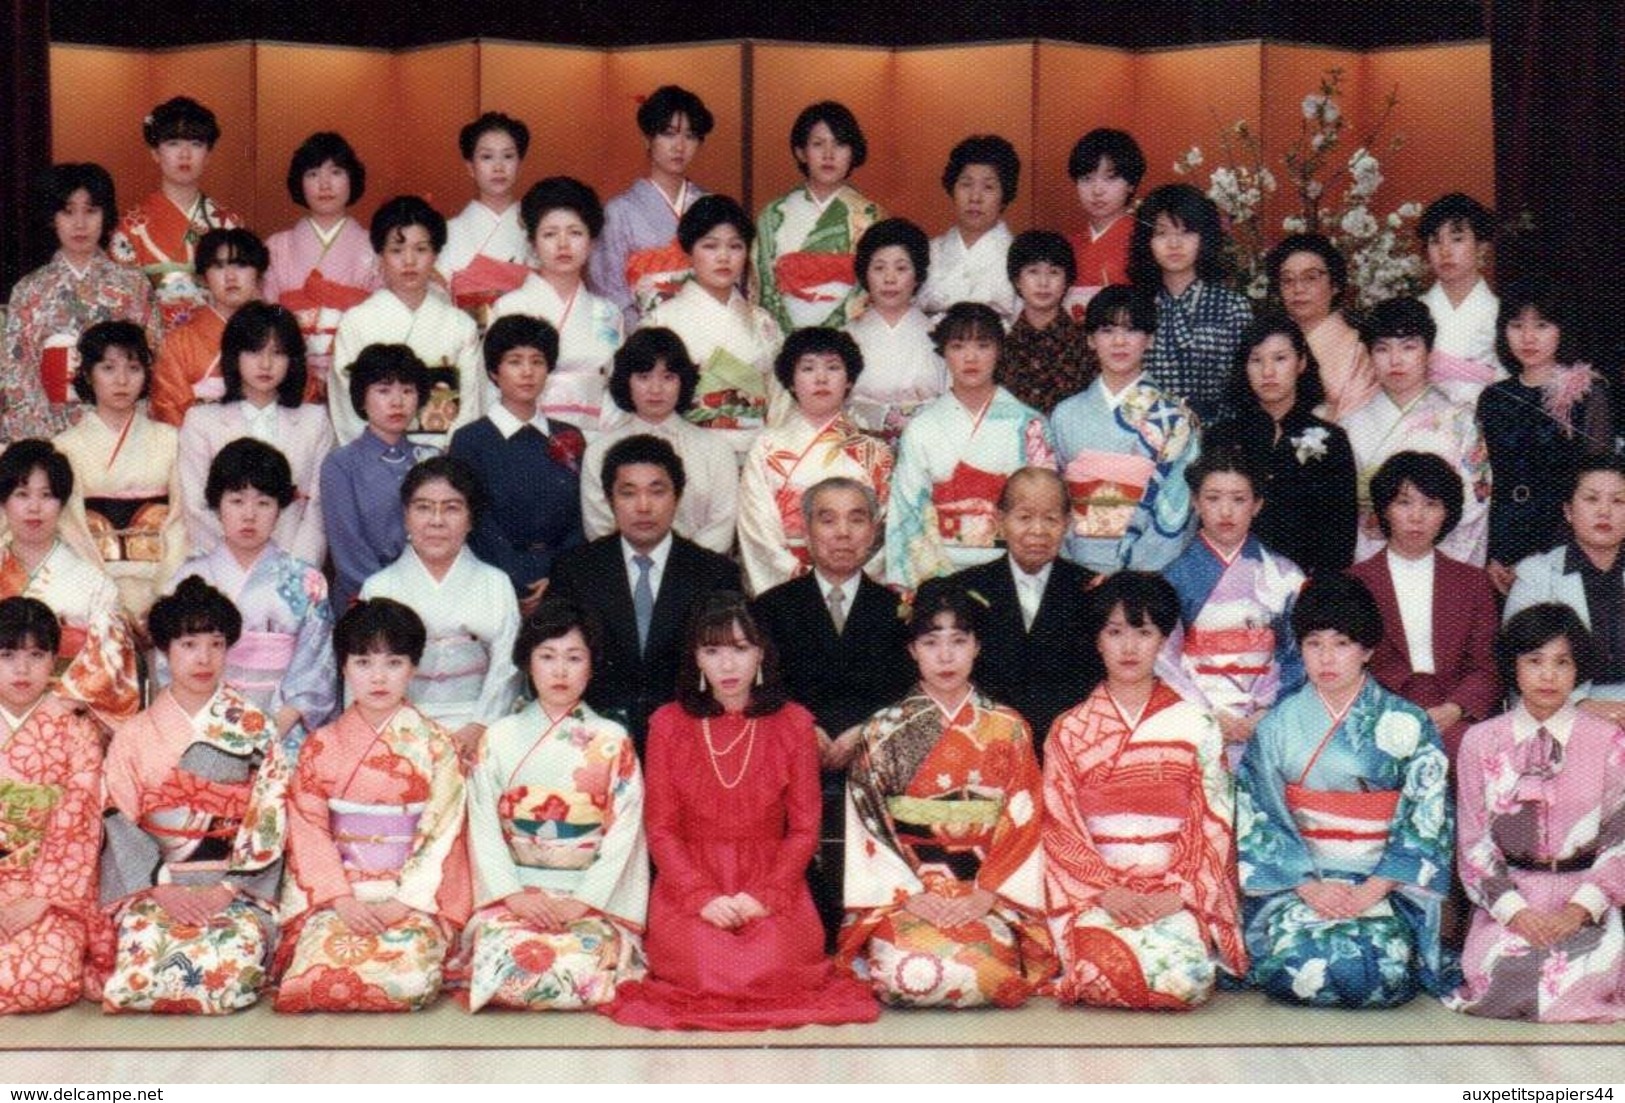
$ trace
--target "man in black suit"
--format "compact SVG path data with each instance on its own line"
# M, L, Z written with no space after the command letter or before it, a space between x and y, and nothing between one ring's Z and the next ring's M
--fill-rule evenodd
M973 678L977 686L996 701L1014 708L1028 721L1039 756L1053 720L1062 712L1085 699L1102 676L1100 661L1085 615L1085 593L1097 577L1094 572L1058 558L1070 512L1065 482L1053 470L1030 467L1018 471L1006 481L998 506L1000 526L1009 552L1005 557L958 572L954 578L989 601Z
M700 598L716 590L740 590L740 574L734 562L672 533L672 523L686 482L682 463L669 441L649 435L633 435L616 442L605 453L600 476L619 531L566 552L553 564L549 594L571 598L597 612L605 630L585 699L595 710L623 719L641 756L650 713L673 698L683 634L691 609Z

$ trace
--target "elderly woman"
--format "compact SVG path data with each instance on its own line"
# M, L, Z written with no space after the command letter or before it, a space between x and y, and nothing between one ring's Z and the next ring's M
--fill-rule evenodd
M930 274L920 291L920 305L929 317L936 318L958 301L975 301L993 307L1007 324L1015 318L1018 308L1016 293L1005 267L1013 235L1001 216L1015 197L1020 173L1020 159L1010 142L999 135L976 135L962 140L951 150L940 182L954 204L955 224L931 242Z
M1341 251L1323 234L1299 233L1288 236L1270 251L1265 261L1270 293L1302 330L1317 363L1324 392L1324 404L1319 412L1330 421L1338 421L1370 400L1378 386L1368 352L1355 328L1340 311L1347 288L1347 263Z
M868 297L865 313L844 327L857 343L868 369L853 387L847 410L857 426L895 448L907 423L926 404L947 391L947 368L932 339L932 324L917 304L917 295L930 270L930 242L922 229L905 219L889 218L873 224L856 246L856 274Z

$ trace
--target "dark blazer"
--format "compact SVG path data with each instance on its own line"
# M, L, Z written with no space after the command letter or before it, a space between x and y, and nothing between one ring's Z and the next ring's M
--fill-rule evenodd
M1008 555L991 562L965 569L952 577L989 600L974 675L975 684L996 701L1014 708L1028 721L1039 754L1054 718L1086 698L1103 676L1099 655L1085 619L1086 593L1096 573L1060 558L1055 561L1031 631L1025 628Z
M619 534L611 534L562 554L553 565L548 595L571 598L597 612L604 630L585 700L595 709L623 717L641 755L649 715L659 706L674 699L682 639L691 610L699 599L716 590L740 590L740 574L735 562L675 535L656 596L646 649L640 656L631 588Z
M1396 593L1384 550L1351 567L1348 573L1366 585L1375 598L1383 619L1384 637L1374 650L1369 670L1382 687L1426 709L1453 701L1464 709L1464 721L1441 733L1452 758L1468 724L1493 717L1501 710L1502 690L1492 650L1500 621L1493 588L1485 571L1435 552L1432 622L1435 674L1414 674Z
M876 711L902 698L915 680L915 668L906 650L906 627L898 615L899 599L892 592L861 574L856 595L850 599L844 631L837 635L816 579L810 572L771 588L758 597L752 607L759 624L776 645L781 669L791 697L812 711L819 724L832 739Z

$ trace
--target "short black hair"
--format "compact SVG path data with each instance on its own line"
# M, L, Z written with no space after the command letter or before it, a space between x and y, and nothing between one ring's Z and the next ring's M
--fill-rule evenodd
M1255 498L1263 498L1269 475L1267 468L1248 450L1237 444L1232 446L1201 449L1196 460L1192 461L1184 470L1184 478L1193 496L1198 495L1206 478L1216 474L1237 474L1247 479Z
M1180 607L1178 594L1171 583L1159 574L1147 571L1125 570L1113 573L1086 594L1086 622L1089 626L1089 642L1098 649L1098 640L1113 612L1120 607L1128 624L1138 628L1150 622L1164 636L1170 635L1179 621Z
M1396 453L1383 462L1371 479L1370 492L1375 514L1385 538L1392 536L1385 512L1398 496L1404 484L1408 483L1424 496L1441 503L1447 512L1435 542L1443 539L1459 524L1463 510L1464 483L1462 477L1448 461L1434 453L1408 450Z
M690 355L682 339L671 329L664 327L650 327L634 330L614 354L607 389L615 404L628 413L635 412L630 380L632 376L650 372L663 363L680 381L676 412L681 413L691 406L698 382L699 368Z
M52 609L39 599L22 596L13 596L0 600L0 649L13 650L34 647L55 655L60 647L61 637L61 625Z
M1364 648L1373 649L1382 641L1384 629L1380 609L1375 599L1363 582L1349 575L1323 573L1312 578L1300 593L1292 613L1293 632L1300 645L1310 635L1318 631L1331 630L1343 634Z
M1157 327L1158 311L1154 297L1135 285L1115 284L1103 288L1090 299L1085 309L1083 327L1086 334L1092 334L1109 325L1127 325L1129 329L1153 335Z
M677 116L685 117L695 135L703 141L714 128L714 117L698 95L680 86L667 84L659 87L639 105L636 115L638 128L646 137L651 139L663 132Z
M1500 289L1495 341L1496 352L1502 364L1510 366L1518 363L1506 335L1507 327L1526 310L1533 309L1541 319L1559 328L1559 338L1556 359L1559 364L1572 364L1580 359L1578 348L1579 318L1574 298L1565 288L1545 274L1533 274Z
M462 127L459 133L459 148L463 161L473 160L479 139L488 132L499 131L507 134L514 142L519 158L523 159L529 150L530 130L524 122L500 112L487 111L471 122Z
M36 210L43 224L54 230L55 215L65 210L72 196L81 189L86 192L92 206L101 211L102 223L98 244L104 250L108 245L119 215L116 203L114 182L106 169L97 163L63 163L52 166L41 172L36 181Z
M1031 264L1048 263L1063 270L1068 287L1076 280L1076 256L1070 242L1061 233L1051 230L1026 230L1014 236L1007 254L1006 273L1011 283L1015 284L1023 270Z
M205 499L209 509L217 511L225 494L250 489L271 497L284 509L295 499L296 491L289 462L284 454L273 446L252 437L243 437L231 441L221 447L210 463L205 490Z
M600 649L602 637L601 621L595 611L571 599L559 597L545 597L521 625L512 650L512 662L518 670L525 673L527 678L531 656L538 646L545 642L563 637L573 629L579 631L591 655L596 658Z
M1595 639L1576 611L1566 604L1547 602L1528 606L1509 617L1499 631L1494 646L1496 663L1504 687L1511 689L1517 686L1516 673L1517 661L1521 656L1537 651L1558 638L1567 638L1576 668L1576 684L1583 684L1593 677L1597 660Z
M303 180L306 173L330 162L346 173L349 183L348 206L359 202L365 193L366 181L366 169L350 144L341 134L331 131L311 133L292 154L286 179L288 195L297 206L308 208L303 187Z
M939 355L944 354L948 344L954 340L983 339L992 340L997 348L1002 349L1005 339L1005 332L1002 321L996 311L985 303L962 301L953 304L939 317L931 332L932 343Z
M376 653L407 656L415 665L421 662L427 639L427 631L421 618L411 607L393 599L380 597L356 602L340 616L334 630L333 643L336 658L341 667L350 657Z
M807 327L793 331L785 340L775 359L774 368L775 376L787 392L793 392L797 364L803 356L829 354L837 356L841 359L849 389L865 368L863 356L855 340L845 331L823 327Z
M989 134L966 137L951 150L942 175L942 187L951 197L960 174L970 165L988 165L994 168L999 180L1001 192L1001 210L1007 207L1016 197L1020 174L1020 158L1014 146L1002 136Z
M854 172L866 162L868 150L867 142L853 112L841 102L826 100L808 106L799 113L791 128L789 142L793 157L803 175L808 175L808 166L801 159L800 152L809 142L812 130L821 122L828 126L837 143L850 146L852 153L850 170Z
M1148 194L1136 214L1130 244L1128 274L1134 285L1154 291L1162 286L1161 270L1152 251L1151 242L1159 216L1165 216L1174 224L1197 233L1200 239L1196 268L1198 278L1208 282L1223 281L1231 275L1233 268L1221 215L1214 201L1197 188L1187 183L1172 183L1157 187Z
M65 505L71 496L75 480L71 463L49 440L33 438L14 442L0 454L0 503L4 502L38 470L44 473L52 494Z
M181 581L172 594L161 597L152 604L147 619L148 631L157 650L164 651L176 640L184 636L218 633L225 637L228 646L235 644L241 636L242 616L235 604L224 594L197 575L189 575Z
M1407 296L1388 299L1374 305L1365 315L1360 326L1360 338L1369 350L1380 339L1404 339L1414 337L1422 337L1428 349L1432 349L1437 332L1437 325L1428 307L1418 298Z
M1447 226L1459 225L1469 229L1480 242L1489 243L1494 237L1496 226L1494 213L1481 202L1462 192L1452 192L1436 198L1422 211L1417 224L1417 236L1425 243Z
M289 359L288 371L277 391L279 405L295 409L302 404L306 385L305 345L296 316L285 307L256 300L243 304L227 322L221 339L221 370L224 383L223 402L241 401L243 392L239 358L245 353L258 352L273 344Z
M211 110L190 97L179 96L157 105L143 121L143 138L148 147L156 149L166 140L202 140L211 151L222 133L216 117Z
M551 176L538 181L528 189L521 201L520 217L528 238L534 238L538 226L543 217L553 210L564 209L575 213L586 226L590 237L595 239L602 235L604 224L604 210L596 191L584 182L570 176Z
M748 602L742 594L731 591L713 591L695 603L686 628L675 695L682 709L691 716L706 717L722 715L724 708L702 685L697 659L699 647L733 642L736 628L747 641L761 650L760 684L752 686L744 714L748 717L763 716L778 711L789 699L780 674L777 649L771 636L762 629L751 614Z
M1295 354L1305 360L1305 368L1297 378L1293 413L1313 411L1325 398L1318 364L1299 325L1281 309L1269 309L1255 316L1243 330L1232 358L1231 371L1227 385L1228 396L1233 408L1243 411L1261 411L1258 396L1253 392L1247 366L1254 351L1272 336L1281 335L1289 341Z
M968 589L962 581L951 575L931 578L922 582L915 594L908 614L906 638L911 643L936 629L935 618L945 614L949 616L955 629L969 633L980 640L983 635L989 604L986 596Z
M382 254L391 237L412 226L422 226L428 234L433 250L437 254L443 249L446 241L447 229L445 218L424 199L415 195L395 196L384 202L375 213L369 226L369 237L375 253Z
M358 417L366 419L365 400L368 389L376 384L396 382L411 385L417 391L419 408L427 401L432 388L427 366L407 344L373 343L363 348L350 368L349 393L352 408Z
M1145 157L1136 140L1126 131L1109 128L1096 128L1083 135L1073 147L1068 159L1068 174L1074 182L1091 173L1105 160L1109 160L1115 173L1129 183L1131 196L1143 179L1146 169Z
M550 372L557 364L560 339L557 329L549 322L539 317L520 314L503 316L490 324L482 345L486 373L494 380L503 358L514 349L534 348L541 352Z
M1280 273L1285 260L1295 253L1311 253L1320 257L1327 271L1333 293L1332 299L1334 307L1340 303L1347 286L1348 272L1347 261L1342 252L1326 235L1317 233L1295 233L1286 237L1268 252L1265 259L1265 269L1271 293L1280 297Z
M438 455L421 460L410 469L403 480L399 495L403 510L408 508L411 500L420 488L433 481L443 481L464 498L469 510L471 521L477 521L488 504L484 488L475 469L465 459L450 455Z
M749 215L737 201L727 196L708 194L697 199L682 216L678 223L677 234L679 244L685 253L691 253L697 243L719 225L727 224L734 227L749 248L755 240L756 228Z
M686 475L681 458L668 440L650 434L633 434L618 440L606 450L601 463L601 483L606 499L614 499L614 485L621 467L637 464L645 464L659 466L665 469L679 500L686 486Z
M1573 463L1566 499L1571 501L1579 488L1579 484L1586 475L1594 473L1611 473L1625 480L1625 458L1610 452L1597 452L1585 454ZM0 493L0 498L4 497L6 493Z
M916 290L925 284L930 266L930 241L924 230L914 223L902 218L892 217L873 223L860 237L855 250L854 263L856 275L860 284L867 290L868 271L877 252L889 246L899 246L905 250L915 270Z
M142 366L144 379L138 396L145 399L150 394L152 383L153 354L147 342L145 332L139 324L124 320L113 320L96 323L82 333L77 344L80 365L72 380L73 391L84 403L95 403L92 368L105 357L108 349L119 348Z
M238 227L216 227L205 232L199 240L194 253L196 273L200 276L209 268L222 263L253 268L262 279L268 268L270 259L268 250L264 242L249 229Z

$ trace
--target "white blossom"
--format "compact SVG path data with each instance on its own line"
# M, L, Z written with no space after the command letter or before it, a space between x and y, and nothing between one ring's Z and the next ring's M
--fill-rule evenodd
M1283 229L1290 233L1299 233L1306 232L1308 227L1307 220L1301 216L1294 215L1283 218Z
M1340 227L1344 233L1359 239L1369 238L1378 232L1378 223L1365 206L1356 206L1348 211L1341 220Z

